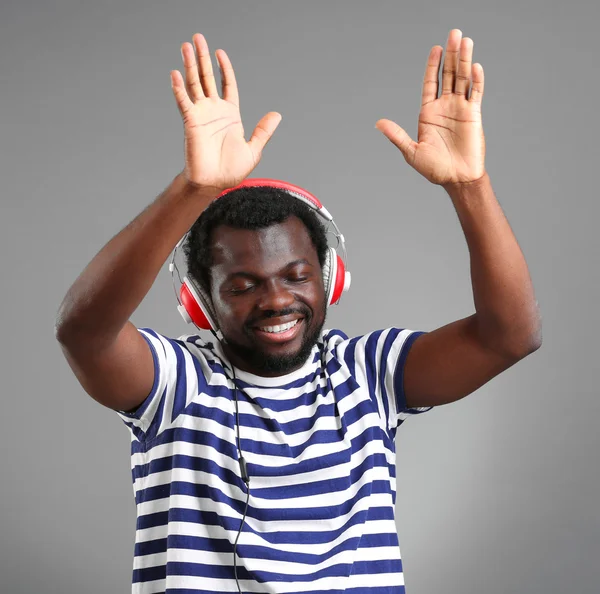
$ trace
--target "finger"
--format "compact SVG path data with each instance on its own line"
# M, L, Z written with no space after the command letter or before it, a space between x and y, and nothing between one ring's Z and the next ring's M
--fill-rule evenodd
M254 155L255 165L260 160L263 149L272 136L275 130L278 126L282 118L281 114L274 112L269 112L259 121L248 143Z
M228 56L224 50L217 50L216 56L221 70L222 94L223 99L232 103L239 107L239 96L237 84L233 68Z
M376 124L376 128L382 132L401 152L407 163L413 164L417 147L417 143L408 135L406 131L394 122L386 119L381 119Z
M459 49L461 41L462 33L459 29L452 29L449 34L446 47L446 53L442 73L442 94L448 94L453 93L456 75Z
M207 97L218 97L217 87L213 71L210 53L206 40L203 35L198 33L193 36L194 43L198 57L199 67L200 79L204 92Z
M437 99L439 86L438 82L439 74L439 70L443 48L437 44L431 50L429 55L424 77L422 93L422 101L421 105L423 106Z
M192 45L186 41L182 46L181 50L185 71L185 77L187 93L192 102L202 99L205 97L200 83L196 59Z
M478 63L474 63L472 67L472 74L473 84L469 101L472 102L481 104L483 96L484 90L484 71L482 65Z
M171 78L171 87L178 107L181 114L184 119L186 114L193 105L193 103L190 99L186 91L183 77L179 71L175 70L170 72Z
M467 37L462 39L460 50L459 62L455 85L455 94L468 98L468 93L471 81L471 71L473 48L473 43L472 39Z

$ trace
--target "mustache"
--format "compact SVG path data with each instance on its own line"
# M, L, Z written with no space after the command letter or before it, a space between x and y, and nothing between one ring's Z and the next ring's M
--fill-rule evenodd
M290 308L279 310L280 311L271 310L264 312L264 314L259 317L254 318L248 321L246 325L251 326L263 321L266 320L277 317L281 317L289 315L298 314L306 318L310 317L310 312L308 309Z

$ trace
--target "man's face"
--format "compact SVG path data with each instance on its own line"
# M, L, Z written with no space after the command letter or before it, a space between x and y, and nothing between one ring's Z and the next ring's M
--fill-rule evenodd
M282 223L258 230L235 229L224 225L215 229L212 236L213 264L211 271L211 295L218 323L225 340L224 348L234 365L243 370L262 376L277 376L296 370L304 364L318 338L325 321L326 309L322 272L317 253L303 222L296 217L290 217Z

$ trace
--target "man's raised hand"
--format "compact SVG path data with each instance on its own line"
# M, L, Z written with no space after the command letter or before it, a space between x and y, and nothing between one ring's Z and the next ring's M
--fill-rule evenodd
M204 188L209 187L220 191L237 185L246 178L259 162L264 147L271 137L281 120L281 115L276 112L269 112L259 121L250 139L246 142L240 114L238 89L233 68L225 50L217 50L216 55L221 70L222 88L222 99L218 94L208 45L203 35L196 33L192 38L198 58L196 58L192 44L186 42L180 47L185 71L185 83L181 73L177 70L171 71L171 86L184 123L185 145L185 168L183 173L188 182Z
M438 74L443 50L442 46L434 46L430 51L423 84L422 101L418 125L418 142L413 141L405 130L391 120L381 119L375 125L402 153L407 163L433 183L441 185L467 183L481 178L485 173L485 143L482 125L481 108L484 86L484 74L481 64L471 64L474 42L469 38L462 39L462 31L453 28L448 37L442 77L442 90L439 97Z

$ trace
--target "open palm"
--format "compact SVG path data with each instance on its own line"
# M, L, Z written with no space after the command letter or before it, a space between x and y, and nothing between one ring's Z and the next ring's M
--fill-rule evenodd
M400 149L406 161L429 181L440 185L472 182L485 174L485 144L481 114L484 80L483 69L480 64L471 65L473 45L471 38L461 39L463 33L455 29L449 34L442 76L442 91L438 99L438 77L443 47L434 45L430 53L423 83L422 101L418 127L418 142L413 141L405 131L392 120L382 119L375 126L394 144ZM471 80L473 85L469 94Z
M198 57L197 62L192 45L185 42L181 48L186 77L185 84L180 71L171 71L172 88L184 123L185 139L185 175L191 183L204 187L211 187L221 190L236 186L254 169L260 160L263 149L281 120L280 114L270 111L259 121L249 141L245 140L239 105L239 96L234 72L227 54L222 50L217 50L217 59L221 68L222 88L222 99L218 94L209 50L205 38L199 34L194 34L193 39Z

